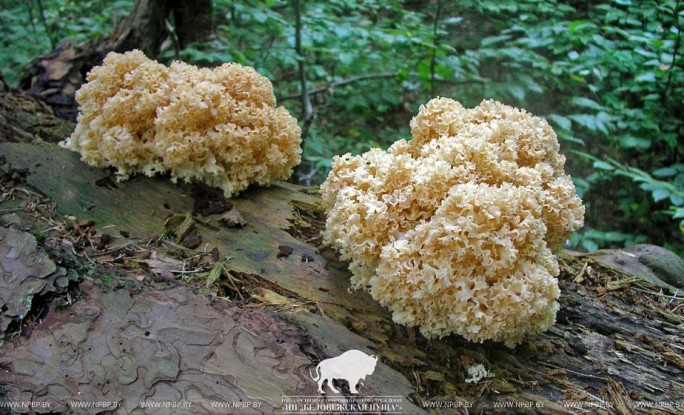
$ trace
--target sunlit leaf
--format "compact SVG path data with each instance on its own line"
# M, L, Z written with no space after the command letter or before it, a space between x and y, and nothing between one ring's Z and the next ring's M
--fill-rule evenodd
M551 114L546 116L546 118L550 120L556 125L562 129L565 130L571 130L572 124L571 120L569 118L556 114Z
M611 171L615 169L611 164L600 160L596 160L595 162L594 160L593 166L595 169L602 170Z
M666 168L661 168L656 170L652 172L652 175L656 177L670 177L675 175L678 173L677 169L676 169L672 167L664 167Z
M650 72L645 72L639 75L635 78L635 81L640 82L653 82L657 79L654 73L649 71Z
M603 109L603 106L597 102L588 98L584 97L572 97L570 100L571 103L575 105L580 107L601 110Z
M652 192L652 196L654 200L656 203L666 199L670 197L670 192L664 189L657 189Z

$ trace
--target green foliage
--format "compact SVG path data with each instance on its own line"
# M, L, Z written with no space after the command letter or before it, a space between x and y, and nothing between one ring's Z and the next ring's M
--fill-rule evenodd
M46 237L47 237L45 233L41 232L38 232L35 234L34 235L38 244L41 244L45 242Z
M175 56L171 49L162 54L161 60L180 59L209 67L229 61L250 65L271 79L280 102L296 115L302 114L298 65L302 61L315 114L305 141L303 176L316 182L325 179L332 155L386 146L397 139L409 137L408 122L420 105L434 96L451 96L471 107L487 97L515 105L547 118L557 132L568 157L568 168L587 207L587 226L569 242L586 250L646 241L667 245L684 252L684 169L682 149L684 110L684 77L680 28L684 19L681 0L605 0L597 2L546 0L466 0L452 3L445 0L338 0L301 2L303 57L295 53L295 13L291 0L214 0L215 36L208 42L192 45ZM93 40L107 32L133 0L119 0L114 2L66 1L45 2L45 25L40 20L36 0L28 3L14 1L0 13L0 26L5 34L0 55L6 77L13 81L30 58L50 48L50 39Z
M35 56L49 49L50 45L50 40L44 32L40 34L40 29L35 27L35 22L27 18L26 13L21 11L23 6L18 5L13 8L4 8L0 9L0 31L4 34L0 40L0 59L3 69L1 69L6 81L12 85L16 85L20 78L23 68L27 66Z
M684 227L684 180L680 142L684 129L684 74L682 70L680 30L684 16L680 3L676 1L607 1L583 4L548 0L540 2L480 2L460 3L471 17L487 15L489 34L483 33L478 51L481 75L491 80L487 94L519 104L538 114L545 114L567 146L582 149L579 158L571 158L570 166L587 205L588 230L572 240L587 249L626 244L647 239L656 243L678 241L680 252Z
M642 235L634 236L636 235L621 232L611 231L601 231L594 229L588 229L575 233L571 238L570 243L573 247L577 247L590 252L595 250L603 246L617 246L630 245L647 242L647 238Z
M115 279L111 276L107 275L102 275L96 278L100 279L98 280L104 284L109 284Z
M8 0L3 2L3 7L0 11L0 31L4 34L0 39L0 61L5 80L11 85L17 84L25 67L37 56L50 51L55 46L70 40L76 44L88 41L95 41L109 34L118 22L128 14L134 2L133 0L118 0L105 2L93 1L57 0L53 1L33 0L28 1Z
M399 137L397 137L397 130L390 128L386 128L372 135L367 131L353 126L346 129L344 136L330 136L318 126L314 125L309 131L309 137L305 143L304 150L306 160L310 162L310 171L306 173L319 182L326 178L321 173L330 171L333 156L348 153L358 155L372 148L381 148L386 147L401 137L409 139L410 133L407 126L399 130Z

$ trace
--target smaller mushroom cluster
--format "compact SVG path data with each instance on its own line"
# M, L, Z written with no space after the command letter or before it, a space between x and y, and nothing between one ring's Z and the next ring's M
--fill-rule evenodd
M76 130L62 145L80 153L84 161L99 167L116 166L118 178L125 179L131 174L142 173L151 176L158 172L169 172L173 180L198 181L221 188L227 197L240 192L251 184L266 185L276 180L287 179L301 159L301 131L295 119L282 107L277 107L270 81L251 68L235 64L225 64L214 69L200 68L176 61L168 67L149 59L138 50L122 54L109 53L101 66L93 69L75 96L80 108Z
M332 169L321 190L327 217L324 241L339 250L343 259L350 261L353 288L366 288L375 299L392 310L395 322L418 327L426 337L439 337L456 333L472 341L496 340L513 346L519 343L525 334L541 332L554 324L557 309L559 264L551 251L560 247L573 231L583 226L584 209L570 177L564 173L564 162L555 133L546 121L521 110L488 99L472 110L451 99L439 98L428 102L411 122L413 140L398 140L386 152L376 148L359 156L343 155L334 159Z

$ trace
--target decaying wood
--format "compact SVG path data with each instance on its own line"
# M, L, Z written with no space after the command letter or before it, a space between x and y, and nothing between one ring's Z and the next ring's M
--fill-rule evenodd
M106 54L112 50L110 43L104 42L96 45L84 45L76 46L69 44L59 46L54 50L37 58L26 70L19 84L19 88L28 94L40 97L51 107L56 115L64 119L75 120L77 115L77 109L75 101L75 93L85 80L87 73L95 66L101 64Z
M680 414L684 405L684 302L681 297L621 270L607 267L591 256L561 253L561 307L555 327L512 350L496 343L472 344L457 336L428 341L415 331L393 323L390 314L363 292L349 292L349 273L333 251L319 245L324 218L316 192L287 183L252 189L226 202L218 193L192 185L172 183L167 177L136 177L118 184L108 170L92 168L79 161L79 156L50 143L0 143L0 182L5 196L0 208L2 224L38 235L52 261L79 274L68 295L35 296L33 303L48 309L41 314L31 314L21 330L5 334L5 344L0 349L0 379L6 399L50 400L58 411L69 407L74 400L117 401L116 413L154 412L139 405L144 399L192 402L190 413L226 413L211 406L211 402L250 400L260 405L238 413L271 413L281 411L283 395L317 395L317 386L308 373L319 361L354 348L380 357L377 371L363 382L362 395L391 395L403 397L402 413L536 413L540 414L609 413ZM468 369L480 364L492 375L468 384ZM227 226L222 217L229 211L238 212L245 226Z
M73 131L74 124L54 115L53 111L41 101L31 96L21 93L10 93L6 91L0 91L0 141L16 142L29 141L38 138L50 142L56 143L62 140Z

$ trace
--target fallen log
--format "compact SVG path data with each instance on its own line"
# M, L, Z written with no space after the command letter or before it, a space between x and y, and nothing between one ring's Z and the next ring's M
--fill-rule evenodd
M33 235L37 252L46 252L55 266L71 272L68 286L43 294L18 291L33 306L23 315L11 315L0 352L0 380L5 401L42 404L55 411L94 412L81 406L93 402L110 403L96 412L143 413L159 411L149 404L175 405L176 413L278 413L292 409L301 413L325 412L304 406L303 397L321 396L311 373L319 362L353 349L378 357L377 369L362 381L362 397L395 397L398 407L375 407L374 413L528 413L551 414L598 413L680 413L684 407L684 354L682 297L588 255L561 252L561 307L555 327L512 350L498 343L473 344L457 336L428 341L415 330L394 324L389 313L363 292L349 292L349 273L333 251L321 245L320 232L325 223L316 189L281 182L267 188L253 188L227 201L216 191L201 186L173 183L166 177L135 177L119 184L109 170L88 167L75 154L40 140L40 131L23 135L25 142L0 143L2 199L0 206L0 224ZM344 395L327 394L351 401L349 385L335 381ZM311 398L320 406L333 402ZM9 283L2 290L19 290Z

